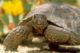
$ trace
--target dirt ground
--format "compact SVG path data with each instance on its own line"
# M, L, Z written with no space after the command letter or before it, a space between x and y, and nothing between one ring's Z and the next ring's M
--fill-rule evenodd
M3 45L1 43L0 45L0 53L54 53L56 52L46 51L40 51L40 48L38 47L29 46L25 46L19 45L20 46L16 49L19 51L5 51L5 49Z
M5 49L3 45L4 44L0 44L0 53L80 53L80 52L62 52L52 51L44 50L40 50L40 48L43 48L41 47L47 44L37 44L27 43L27 45L25 44L19 45L17 49L17 51L5 51ZM78 47L78 46L77 45L77 47ZM80 47L80 46L79 45L79 47Z

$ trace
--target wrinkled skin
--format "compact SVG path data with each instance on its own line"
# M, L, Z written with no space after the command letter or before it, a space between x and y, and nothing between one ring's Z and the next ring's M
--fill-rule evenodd
M47 26L48 25L46 17L47 16L41 15L35 14L37 15L32 16L32 20L28 21L26 24L22 23L25 25L22 25L18 26L9 33L5 39L3 43L6 48L6 50L15 50L18 46L23 40L28 39L32 40L34 36L35 37L38 37L38 35L42 37L43 37L43 33L42 29L43 31ZM36 23L36 24L35 25L35 23ZM43 38L43 39L44 39L45 38ZM42 39L42 41L43 41L43 40Z
M46 37L43 39L49 43L51 43L49 44L50 48L52 46L63 44L70 45L80 45L80 33L79 35L80 29L79 31L80 25L80 20L79 22L80 18L79 16L80 14L80 10L78 8L74 8L69 5L65 4L54 4L49 3L42 5L36 9L30 12L26 17L19 25L20 26L18 26L13 30L8 35L5 39L3 43L5 45L6 49L10 50L16 48L22 41L22 40L26 39L29 35L31 32L33 35L34 36L41 36ZM34 37L30 38L33 39L33 38ZM52 42L53 45L51 45ZM18 38L15 38L16 37Z

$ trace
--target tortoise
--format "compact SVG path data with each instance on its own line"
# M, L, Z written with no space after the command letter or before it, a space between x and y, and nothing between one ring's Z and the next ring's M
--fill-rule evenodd
M63 4L50 3L46 3L42 5L41 5L33 10L29 13L28 14L19 24L17 27L10 32L9 33L6 38L5 38L3 43L7 50L12 50L18 47L19 44L24 40L29 37L31 39L31 41L33 37L32 37L33 36L34 36L37 37L42 37L41 39L48 42L49 43L49 47L52 47L52 43L55 47L55 45L60 45L60 44L64 45L62 44L69 45L79 45L80 43L80 33L79 35L80 29L79 30L80 26L79 23L80 23L79 19L80 20L79 14L80 16L80 9L79 9L68 4L62 3ZM29 36L30 35L31 35L33 35L32 36Z

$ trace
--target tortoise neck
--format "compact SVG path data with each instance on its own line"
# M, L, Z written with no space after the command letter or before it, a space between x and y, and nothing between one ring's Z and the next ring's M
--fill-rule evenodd
M35 28L32 29L33 33L34 34L40 36L44 36L44 31L45 31L47 27L45 27L42 32L42 34L38 32Z

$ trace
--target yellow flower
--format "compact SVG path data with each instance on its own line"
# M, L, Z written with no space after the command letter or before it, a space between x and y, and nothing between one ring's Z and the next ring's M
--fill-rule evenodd
M19 15L19 14L23 13L24 9L23 8L22 2L19 0L14 0L12 1L13 5L12 8L13 6L12 10L12 14L15 16Z
M46 0L35 0L31 9L32 10L38 6L46 2L44 1Z
M12 5L11 1L5 1L3 4L2 8L4 9L5 13L10 14L11 14L12 9Z
M24 10L23 7L21 0L13 0L11 1L5 1L3 5L3 10L4 8L5 13L10 14L14 14L12 15L16 16L20 14L23 13Z
M46 1L44 0L35 0L37 1L37 5L40 5L44 3Z

